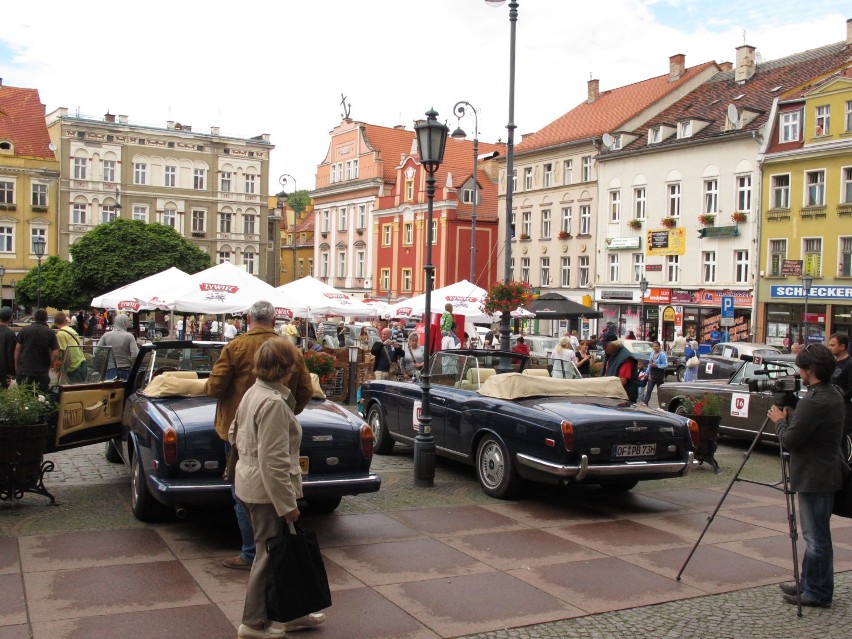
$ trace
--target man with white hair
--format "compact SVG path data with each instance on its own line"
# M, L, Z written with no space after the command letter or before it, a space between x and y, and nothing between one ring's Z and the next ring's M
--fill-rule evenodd
M683 335L682 331L677 331L676 336L670 345L670 351L675 352L684 352L686 348L687 342L686 338Z

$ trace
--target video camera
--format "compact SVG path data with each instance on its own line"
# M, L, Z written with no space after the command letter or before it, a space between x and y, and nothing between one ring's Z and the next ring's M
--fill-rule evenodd
M801 388L801 377L797 375L785 375L768 379L748 379L749 392L771 392L773 396L773 403L780 408L788 407L794 409L799 400L798 393ZM765 368L762 370L755 370L753 374L768 376L777 372Z

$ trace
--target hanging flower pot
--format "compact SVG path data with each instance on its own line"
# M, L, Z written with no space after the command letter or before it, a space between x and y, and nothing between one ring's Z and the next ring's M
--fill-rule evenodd
M673 217L665 217L661 219L661 224L666 228L674 228L677 224L677 219Z
M713 226L715 222L715 215L707 213L698 216L699 222L704 226Z
M511 281L507 283L498 283L489 288L484 299L481 307L484 313L489 314L493 314L498 311L507 313L519 307L525 308L532 300L532 290L530 284L526 282Z
M642 221L634 218L628 221L628 225L631 229L636 230L638 230L642 228Z
M735 223L743 223L747 221L747 215L745 212L737 211L731 214L731 220Z

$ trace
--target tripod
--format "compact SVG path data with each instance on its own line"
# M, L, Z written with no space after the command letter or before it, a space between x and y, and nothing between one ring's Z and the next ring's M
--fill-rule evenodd
M782 474L781 488L778 483L770 484L744 479L738 479L740 474L760 439L769 421L768 416L764 421L747 451L743 454L743 459L711 515L677 575L675 580L680 581L684 570L694 554L737 479L738 480L748 483L764 486L783 491L785 497L789 531L792 547L793 569L797 595L797 616L802 618L801 594L799 586L800 579L797 546L798 534L797 530L795 506L795 493L789 489L789 453L779 446Z

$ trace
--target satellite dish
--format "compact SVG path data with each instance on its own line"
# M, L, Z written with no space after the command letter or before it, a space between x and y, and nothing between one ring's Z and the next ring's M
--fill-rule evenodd
M56 151L57 147L57 145L51 142L48 146L49 150L52 151Z
M730 123L733 128L739 128L739 114L737 108L734 104L729 104L727 108L727 116Z
M763 61L763 57L761 53L757 51L755 51L755 60L756 64L761 64Z
M613 136L612 135L608 133L604 133L602 136L602 141L604 146L608 148L611 148L614 142L615 141Z

